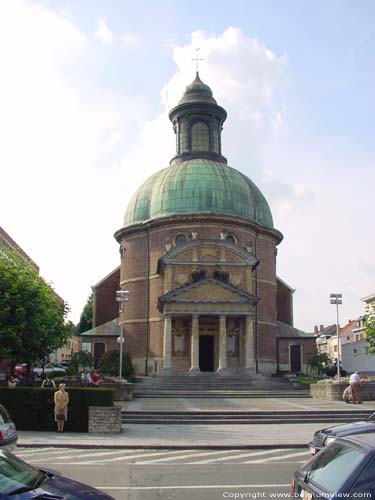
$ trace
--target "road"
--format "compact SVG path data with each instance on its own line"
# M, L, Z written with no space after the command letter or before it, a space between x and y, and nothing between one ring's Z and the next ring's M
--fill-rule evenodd
M293 471L309 458L308 449L278 449L266 450L262 449L242 450L142 450L49 448L19 448L16 454L30 464L55 470L71 478L84 482L104 491L118 500L208 500L249 498L254 499L288 498Z

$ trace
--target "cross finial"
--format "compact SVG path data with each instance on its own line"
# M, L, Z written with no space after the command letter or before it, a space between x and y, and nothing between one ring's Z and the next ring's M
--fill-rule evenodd
M197 48L195 49L196 53L196 57L191 59L194 61L196 61L196 71L198 74L199 70L199 61L203 61L203 59L198 57L198 52L200 49L201 48Z

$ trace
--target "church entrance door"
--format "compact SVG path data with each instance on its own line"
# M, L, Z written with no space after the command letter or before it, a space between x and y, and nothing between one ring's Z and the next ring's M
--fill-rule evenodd
M300 372L301 370L301 346L299 345L294 345L290 346L290 356L291 372Z
M199 335L199 367L202 372L214 372L214 335Z

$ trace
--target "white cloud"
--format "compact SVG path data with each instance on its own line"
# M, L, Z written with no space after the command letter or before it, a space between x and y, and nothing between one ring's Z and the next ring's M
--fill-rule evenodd
M105 20L101 19L99 19L97 28L94 34L95 38L101 42L106 45L110 45L114 43L115 41L115 37L111 31L109 29Z

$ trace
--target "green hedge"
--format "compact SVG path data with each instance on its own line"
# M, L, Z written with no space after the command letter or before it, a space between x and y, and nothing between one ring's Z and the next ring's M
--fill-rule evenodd
M56 430L56 424L54 420L54 395L55 389L51 388L37 388L33 387L17 388L4 388L0 387L0 403L6 407L12 418L18 430L26 430L47 431ZM89 406L112 406L115 398L115 389L101 388L73 388L68 387L66 390L69 395L68 418L64 428L66 431L77 432L88 432L88 410Z

